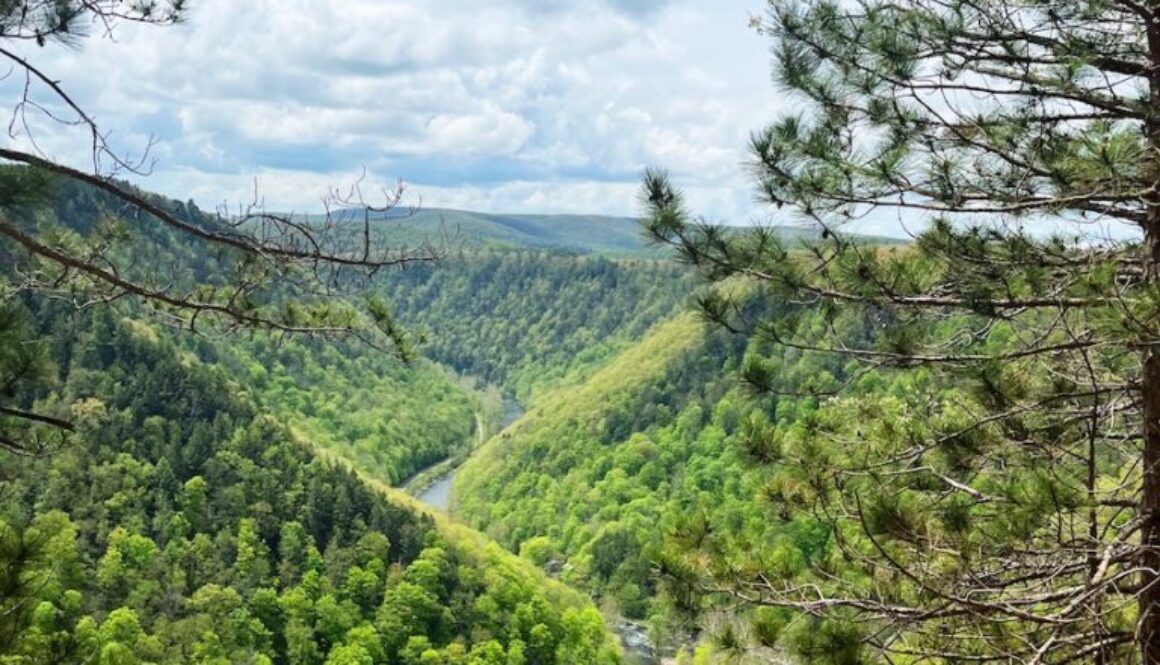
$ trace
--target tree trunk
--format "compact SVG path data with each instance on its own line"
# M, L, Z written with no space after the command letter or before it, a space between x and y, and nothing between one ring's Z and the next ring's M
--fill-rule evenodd
M1139 619L1137 636L1144 665L1160 665L1160 348L1149 346L1143 352L1141 391L1143 427L1142 492L1140 509L1143 522L1141 538L1142 552L1142 591L1139 597ZM1145 29L1147 34L1148 58L1152 66L1149 78L1150 108L1144 123L1145 138L1150 148L1147 167L1155 184L1146 198L1147 218L1144 229L1147 262L1145 278L1151 285L1158 282L1160 267L1160 161L1157 156L1160 145L1160 25L1160 0L1150 0L1144 8Z
M1142 578L1143 590L1139 599L1140 618L1138 636L1144 665L1160 665L1160 351L1150 348L1144 352L1142 380L1142 391L1144 431L1142 512L1145 520L1142 533L1143 557L1142 566L1147 571ZM1160 239L1153 235L1148 239L1155 259L1160 247Z
M1143 431L1142 492L1140 509L1143 520L1141 539L1143 576L1139 605L1140 614L1137 637L1140 644L1143 663L1147 665L1160 665L1160 347L1149 346L1144 349L1141 384ZM1160 198L1148 197L1148 220L1145 230L1145 245L1148 263L1145 276L1151 285L1160 284ZM1160 146L1160 132L1153 123L1149 123L1148 137L1153 146ZM1153 95L1156 109L1160 109L1160 86L1153 82Z
M1140 643L1143 663L1147 665L1160 665L1160 347L1149 346L1144 349L1141 384L1143 430L1142 493L1140 509L1143 520L1141 539L1143 577L1139 605L1140 614L1137 637ZM1148 198L1148 221L1145 228L1145 247L1147 254L1146 280L1154 286L1160 283L1160 188ZM1146 130L1154 152L1160 146L1160 124L1150 121ZM1155 109L1160 109L1160 82L1153 81L1152 94ZM1154 172L1160 173L1160 164L1153 163Z

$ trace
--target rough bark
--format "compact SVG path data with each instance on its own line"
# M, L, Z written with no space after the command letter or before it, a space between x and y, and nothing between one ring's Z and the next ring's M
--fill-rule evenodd
M1144 665L1160 665L1160 349L1148 345L1144 351L1141 384L1143 443L1141 512L1144 519L1141 539L1144 575L1139 601L1140 613L1137 636ZM1149 156L1151 176L1155 184L1147 200L1145 240L1149 264L1146 273L1147 279L1154 285L1160 277L1160 159L1160 68L1160 1L1154 0L1147 5L1145 19L1149 60L1153 64L1148 77L1151 104L1144 125L1144 131L1151 151Z
M1150 348L1145 354L1142 379L1144 434L1142 509L1145 519L1142 537L1145 577L1140 598L1139 639L1143 660L1146 665L1160 665L1160 574L1160 514L1160 353ZM1154 257L1160 258L1160 239L1154 235L1150 239Z

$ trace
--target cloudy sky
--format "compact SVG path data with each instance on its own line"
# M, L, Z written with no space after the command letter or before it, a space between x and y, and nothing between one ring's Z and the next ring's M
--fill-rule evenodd
M747 134L772 118L784 105L770 82L768 45L747 26L751 15L762 11L763 0L224 0L194 0L187 24L169 28L120 26L112 39L88 39L79 50L53 46L29 54L91 111L125 153L140 149L152 135L156 167L143 186L208 207L223 201L238 203L251 199L255 181L270 207L300 210L315 208L326 189L350 183L364 169L374 182L407 181L413 199L428 207L451 207L494 212L598 213L628 215L640 212L635 200L641 168L653 164L670 168L698 211L720 221L746 222L762 215L743 170ZM56 129L39 131L40 148L54 157L83 166L84 140Z

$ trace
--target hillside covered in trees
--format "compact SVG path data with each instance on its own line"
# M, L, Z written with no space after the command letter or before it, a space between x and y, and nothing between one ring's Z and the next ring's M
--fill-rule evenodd
M526 250L463 254L449 258L444 265L402 271L384 280L383 293L404 325L425 338L424 355L463 374L500 387L510 394L526 401L540 389L574 381L638 339L654 324L675 313L684 303L691 284L689 276L668 262L618 259Z
M0 166L0 664L543 665L617 664L1160 665L1160 1L767 0L746 25L772 47L776 100L744 96L745 111L773 109L770 123L749 133L744 169L760 211L724 175L740 154L717 143L740 135L724 105L739 52L724 40L694 60L686 43L714 29L716 17L694 3L492 3L449 29L367 58L354 44L399 19L396 3L310 3L262 18L286 44L311 33L310 58L269 76L271 45L244 53L217 32L176 67L160 43L128 39L147 54L76 94L49 72L85 64L57 47L114 43L114 27L182 26L191 15L184 0L0 2L0 58L12 110ZM373 144L378 167L416 166L449 202L479 196L498 202L627 205L631 183L641 218L410 210L405 185L331 187L305 215L268 211L256 182L252 203L214 213L137 188L152 162L121 153L87 107L112 99L142 127L183 134L186 175L204 184L247 168L291 175L281 193L301 202L299 185L341 172ZM265 77L224 103L184 107L219 48L240 81L255 56ZM581 21L602 59L554 50ZM276 107L253 105L265 85L310 88L321 107L276 90ZM224 32L255 17L206 0ZM900 230L907 243L856 235L857 228ZM411 496L432 480L442 493L429 507ZM534 55L509 67L497 62L535 43ZM725 227L711 222L722 209L738 217Z
M669 648L717 635L699 635L701 624L716 612L713 604L665 588L678 580L658 574L658 566L704 564L709 553L714 566L752 566L749 556L779 556L788 571L801 571L804 563L833 555L826 527L811 514L788 509L775 498L789 478L773 473L785 439L819 417L820 401L807 397L760 398L737 380L741 375L774 377L780 389L809 386L823 392L849 379L844 366L821 354L771 354L768 343L709 327L687 312L652 329L641 342L610 361L587 380L543 395L525 417L488 442L467 464L457 479L458 515L535 563L555 572L563 579L594 594L605 608L651 624L656 639ZM860 387L872 395L889 385L890 379L879 376L862 378ZM818 317L807 317L802 325L820 328L826 324ZM728 625L748 634L750 626Z
M20 430L42 446L32 458L7 452L0 462L0 542L3 628L0 644L6 662L529 663L613 662L620 658L601 617L582 596L537 574L531 567L459 531L443 528L409 502L380 490L474 438L472 413L481 407L479 395L425 361L406 366L379 354L297 338L202 337L172 330L157 316L130 304L77 311L72 305L32 296L6 300L0 330L6 352L4 381L22 408L68 417L70 431ZM107 213L66 187L57 193L60 218L50 209L37 214L38 225L97 218ZM153 235L150 252L179 263L180 241L163 233ZM376 472L379 486L361 479L350 467ZM212 273L212 264L191 272L190 281ZM6 269L26 265L16 256Z

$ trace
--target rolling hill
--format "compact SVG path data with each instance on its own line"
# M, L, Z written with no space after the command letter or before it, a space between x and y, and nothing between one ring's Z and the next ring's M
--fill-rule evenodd
M666 258L671 255L664 249L653 246L644 239L638 220L628 217L593 215L562 215L496 214L437 208L425 208L413 210L398 209L376 214L379 220L390 220L390 226L380 229L393 243L413 245L429 242L448 245L455 249L536 249L624 258ZM775 228L782 238L790 241L815 237L816 231L802 227L783 226ZM882 237L864 236L864 242L879 244L897 244L900 240ZM339 211L338 218L361 219L362 211Z

